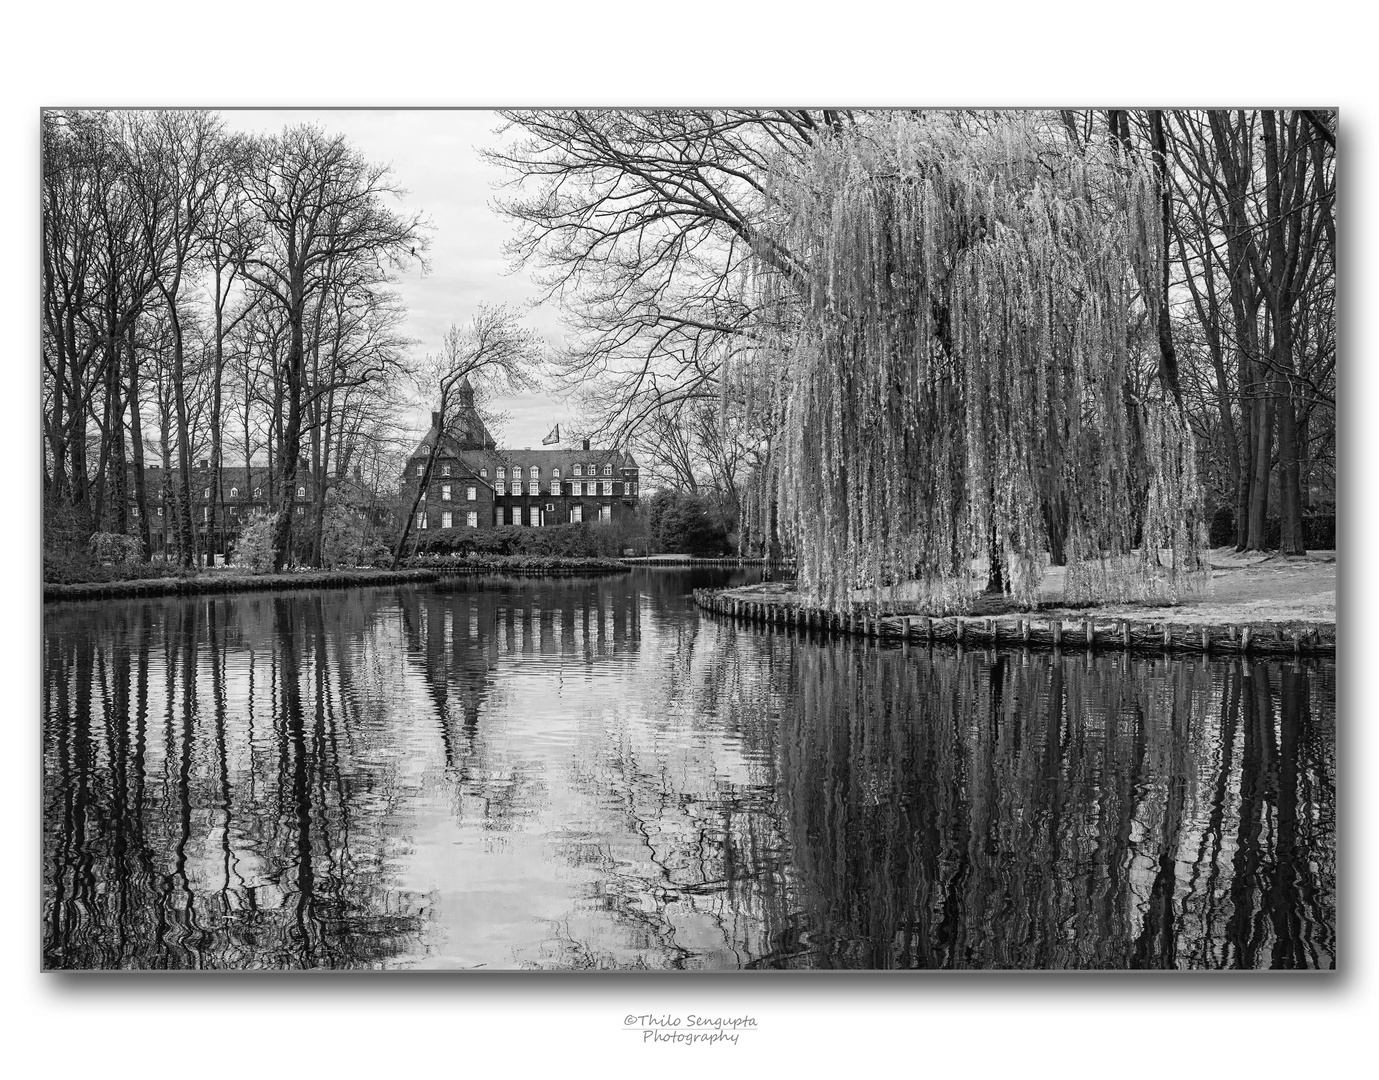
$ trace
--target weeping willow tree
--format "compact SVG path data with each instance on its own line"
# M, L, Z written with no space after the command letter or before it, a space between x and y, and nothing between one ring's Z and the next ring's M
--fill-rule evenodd
M1193 440L1171 396L1132 394L1133 337L1157 312L1143 303L1141 285L1158 281L1161 230L1152 163L1118 144L1075 151L1031 115L998 116L979 126L956 118L893 115L827 136L772 177L777 240L810 269L804 285L763 269L758 287L792 317L780 321L761 363L783 419L770 460L781 531L793 537L802 587L812 601L836 608L851 602L859 587L871 598L900 597L935 613L969 610L978 588L971 568L986 561L991 583L1026 604L1034 602L1051 547L1068 561L1068 602L1108 600L1170 601L1205 582Z

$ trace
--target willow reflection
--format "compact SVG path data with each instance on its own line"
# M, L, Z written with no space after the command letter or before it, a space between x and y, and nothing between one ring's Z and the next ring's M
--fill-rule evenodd
M909 663L880 650L806 648L801 653L797 709L781 742L781 769L801 914L822 940L805 950L785 944L761 963L810 966L955 968L1326 967L1333 963L1332 765L1330 718L1314 719L1311 702L1335 697L1330 666L979 654Z
M45 963L56 968L237 968L455 966L726 969L743 967L1090 968L1328 967L1334 965L1334 664L898 649L754 630L701 619L684 593L702 578L651 572L599 579L463 579L427 587L55 607L45 626Z

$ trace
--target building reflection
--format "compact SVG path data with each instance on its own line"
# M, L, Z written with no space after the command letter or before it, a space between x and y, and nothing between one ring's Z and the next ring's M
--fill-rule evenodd
M674 580L647 574L585 579L462 578L427 587L69 605L49 610L44 641L45 965L66 968L361 968L445 961L438 903L463 920L495 850L552 900L512 931L503 966L566 968L1280 968L1334 966L1334 663L905 649L747 629L700 618ZM471 845L460 883L446 877L460 841Z

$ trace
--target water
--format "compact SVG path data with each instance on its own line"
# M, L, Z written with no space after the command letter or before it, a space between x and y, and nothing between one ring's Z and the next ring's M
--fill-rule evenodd
M739 627L700 616L689 589L744 580L721 572L645 570L590 579L459 578L436 586L54 605L45 610L44 961L51 968L679 968L1242 968L1334 966L1334 664L897 648Z

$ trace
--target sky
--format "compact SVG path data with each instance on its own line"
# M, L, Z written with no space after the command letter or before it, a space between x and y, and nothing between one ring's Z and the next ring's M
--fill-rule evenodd
M408 309L403 334L416 341L417 355L438 350L444 333L452 323L464 324L482 302L522 308L540 295L526 271L510 272L502 245L513 236L512 225L491 207L507 174L483 161L479 150L499 144L500 117L492 111L447 109L389 110L295 110L225 110L221 114L228 128L253 133L273 133L295 123L317 123L331 133L342 133L369 162L391 165L396 182L409 193L400 208L422 212L433 226L427 273L414 269L399 277L395 287ZM544 390L494 398L490 407L508 417L493 433L503 447L536 447L558 422L564 440L572 434L575 416L570 407L551 392ZM562 339L559 312L548 305L531 311L524 323L555 345ZM412 417L419 437L428 421L429 406L418 405Z

